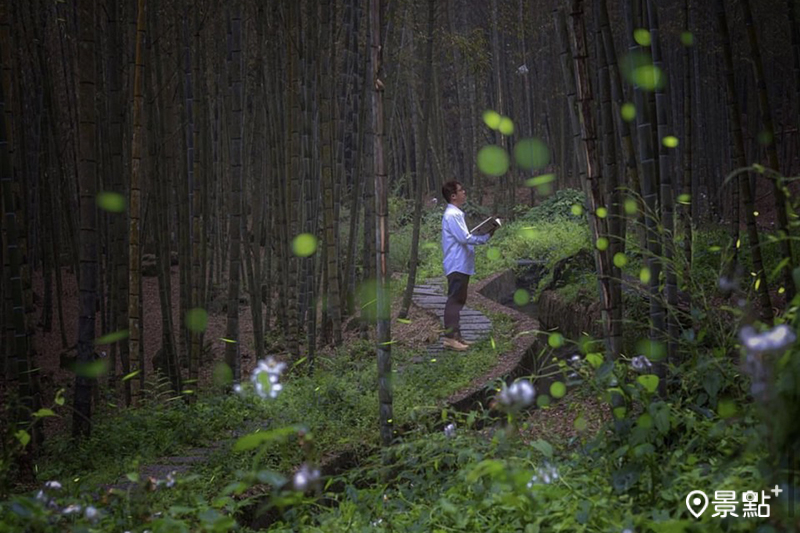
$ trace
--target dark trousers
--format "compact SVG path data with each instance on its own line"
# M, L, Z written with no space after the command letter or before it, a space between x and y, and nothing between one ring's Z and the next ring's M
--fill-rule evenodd
M444 320L445 336L451 338L460 337L460 313L467 300L467 292L470 276L459 272L453 272L447 276L448 284L448 297L445 305L444 314Z

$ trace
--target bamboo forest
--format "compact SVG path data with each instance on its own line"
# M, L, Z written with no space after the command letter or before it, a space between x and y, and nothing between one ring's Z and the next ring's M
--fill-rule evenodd
M421 532L776 533L800 531L800 183L800 0L0 0L0 532Z

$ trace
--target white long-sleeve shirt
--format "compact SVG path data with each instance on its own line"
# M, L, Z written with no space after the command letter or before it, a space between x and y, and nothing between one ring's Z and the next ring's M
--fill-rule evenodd
M462 210L454 205L448 203L442 219L442 233L443 265L446 276L454 272L458 272L469 275L475 275L474 266L475 260L474 245L484 244L489 240L490 235L475 236L469 233Z

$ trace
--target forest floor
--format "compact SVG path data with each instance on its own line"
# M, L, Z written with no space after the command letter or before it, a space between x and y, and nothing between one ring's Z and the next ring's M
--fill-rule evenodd
M61 354L74 356L78 333L79 293L76 278L69 268L62 270L63 295L63 311L67 348L62 346L57 307L54 301L54 315L51 331L44 332L40 322L44 289L44 281L40 271L35 274L33 284L37 306L36 312L37 322L35 341L36 365L40 370L41 396L43 406L49 406L58 390L64 388L66 405L70 405L76 376L69 370L61 367ZM161 346L162 320L157 277L144 277L142 281L143 303L143 339L146 377L152 375L154 357ZM441 327L436 317L412 304L407 322L392 321L392 335L399 345L412 349L424 350L425 346L438 336L438 331ZM198 390L206 390L212 382L214 363L224 361L225 346L226 312L221 311L209 314L205 342L211 345L210 358L199 373ZM239 309L240 338L245 340L242 349L242 373L245 380L257 363L253 346L253 324L251 308L245 295L241 295ZM44 420L45 437L65 431L71 424L70 417L49 417ZM172 280L172 324L179 324L179 275L177 265L171 268ZM350 318L355 324L343 324L343 343L347 345L359 339L361 334L356 319ZM392 316L396 318L400 309L401 298L393 298ZM102 330L99 315L96 326L96 337L112 332ZM321 356L330 353L332 346L325 346L318 349ZM139 378L132 378L133 396L137 393ZM113 398L105 396L106 402L100 409L107 410ZM124 374L118 361L116 367L117 380ZM209 309L222 309L220 303L209 302ZM124 401L120 393L114 404L123 405ZM286 354L274 353L281 360Z

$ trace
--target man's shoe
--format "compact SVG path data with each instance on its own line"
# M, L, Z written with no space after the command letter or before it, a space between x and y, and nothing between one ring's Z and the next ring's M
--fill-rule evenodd
M463 337L459 336L455 338L461 343L469 347L470 346L473 344L474 344L474 342L465 340Z
M468 346L454 338L445 337L443 340L443 345L445 349L449 349L457 351L464 351L468 350Z

